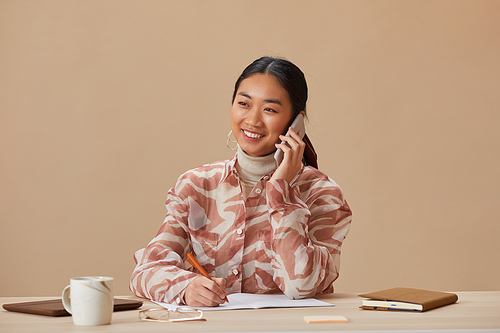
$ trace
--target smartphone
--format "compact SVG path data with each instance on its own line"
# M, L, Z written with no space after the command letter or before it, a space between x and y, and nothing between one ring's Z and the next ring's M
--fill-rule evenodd
M305 128L304 117L302 113L299 113L294 120L290 126L293 128L296 133L298 133L302 140L305 134ZM278 166L280 165L283 159L284 155L283 151L279 148L275 153L274 157ZM288 130L286 134L286 136L290 136L290 134Z

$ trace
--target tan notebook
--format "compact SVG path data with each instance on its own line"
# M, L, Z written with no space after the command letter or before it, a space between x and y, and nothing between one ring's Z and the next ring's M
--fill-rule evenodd
M432 291L419 289L398 287L375 292L357 295L369 299L363 300L362 309L375 310L395 310L418 311L425 311L446 305L454 303L458 300L458 296L453 293L449 293Z
M55 299L51 300L48 300L7 304L3 304L3 309L10 311L34 314L44 315L56 317L59 316L66 316L70 315L64 308L63 304L61 299ZM124 299L120 299L114 298L114 311L119 311L136 309L142 306L143 302L141 301Z

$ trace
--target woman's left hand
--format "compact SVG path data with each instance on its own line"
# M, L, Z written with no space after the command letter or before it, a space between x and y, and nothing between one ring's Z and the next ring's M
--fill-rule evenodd
M282 179L290 183L301 169L301 166L305 145L300 136L296 133L291 126L289 129L290 136L280 135L280 140L286 143L277 143L275 148L281 149L284 153L284 157L282 163L278 167L271 178L271 181L274 180Z

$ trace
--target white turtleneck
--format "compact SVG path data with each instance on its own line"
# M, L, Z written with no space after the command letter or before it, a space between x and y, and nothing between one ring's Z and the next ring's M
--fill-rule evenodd
M238 146L238 155L236 167L240 177L243 194L245 200L260 179L273 171L277 168L275 159L274 158L274 153L260 157L253 157L247 154Z

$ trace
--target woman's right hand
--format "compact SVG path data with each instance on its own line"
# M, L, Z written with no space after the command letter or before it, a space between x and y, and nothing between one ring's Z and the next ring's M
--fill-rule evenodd
M222 278L214 278L214 281L213 281L201 275L193 280L187 287L184 296L184 300L187 305L195 307L215 307L225 302L226 292L225 286L226 284L226 280Z

